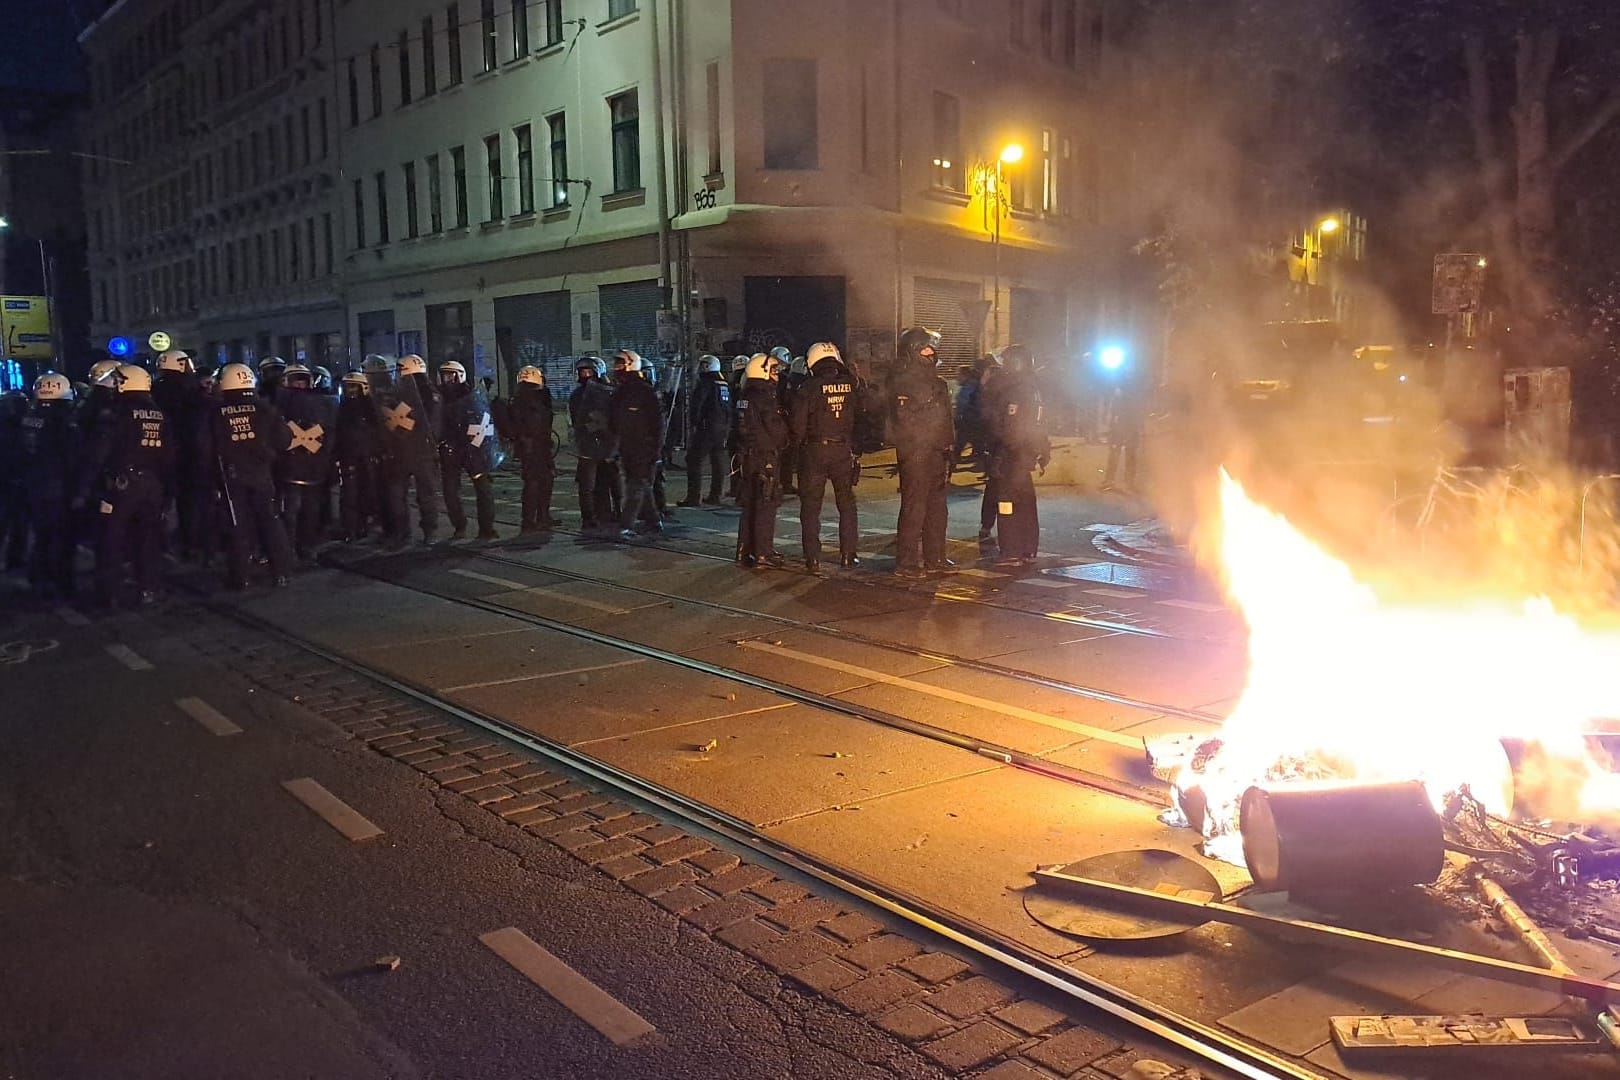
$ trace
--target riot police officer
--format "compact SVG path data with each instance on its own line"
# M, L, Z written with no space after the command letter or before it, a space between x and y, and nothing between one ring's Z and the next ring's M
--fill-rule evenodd
M701 503L715 505L720 504L722 483L728 472L726 449L731 427L732 399L731 389L721 374L721 362L717 356L705 355L700 359L698 381L689 396L692 434L687 449L687 495L678 505L685 507L698 507L703 488L702 477L705 460L710 470L709 492Z
M551 516L550 507L555 477L555 455L552 439L554 419L554 403L541 368L529 364L517 372L517 384L505 413L511 439L522 469L522 503L521 532L528 535L562 523Z
M794 394L789 419L794 441L799 446L799 486L802 539L806 569L818 574L821 548L820 515L827 481L831 481L839 517L840 566L851 569L857 565L858 520L854 484L859 464L854 442L858 405L856 378L844 364L835 345L822 341L811 346L806 357L810 375Z
M284 359L278 356L269 356L258 363L258 373L259 393L268 400L275 401L279 396L288 365Z
M338 401L319 390L314 373L302 364L287 367L278 404L286 430L287 449L280 466L281 495L286 525L292 534L295 553L303 562L311 559L320 540L337 437Z
M389 377L389 362L380 356L367 359L366 366L370 399L377 412L383 430L385 451L382 463L382 484L390 546L398 550L409 543L407 492L414 481L423 543L432 543L437 530L439 509L438 428L438 395L427 378L425 362L413 353L399 359L397 382Z
M170 423L153 399L151 374L136 365L120 365L111 377L116 383L118 396L99 422L81 487L81 497L94 496L100 528L96 546L96 580L99 603L115 607L126 562L133 553L133 570L142 604L155 600L163 550L162 516L176 461L176 442Z
M73 594L76 545L70 509L77 443L73 387L65 376L51 372L36 378L32 404L22 423L22 451L32 536L29 565L29 582L41 595L57 594L65 598Z
M737 560L741 565L780 567L786 562L774 546L777 508L781 500L781 455L790 442L789 424L780 407L777 360L765 354L755 354L747 368L745 390L738 404L736 439L739 457L739 495L743 510L738 533Z
M925 570L940 571L954 566L946 557L947 495L954 451L953 409L947 385L935 372L940 334L919 326L906 329L897 342L897 368L889 387L889 441L895 446L899 471L900 506L897 527L896 577L919 580Z
M625 486L620 526L620 539L633 539L635 527L643 509L654 504L653 479L660 457L664 432L661 404L655 389L643 373L643 359L637 352L626 349L615 357L616 383L609 406L609 426L618 445ZM659 517L655 511L646 526L651 533L663 531Z
M255 373L244 364L227 364L218 374L219 400L208 407L201 430L201 448L218 466L224 513L227 588L245 588L249 561L255 542L268 560L274 585L287 585L293 556L284 525L276 510L275 465L289 443L288 429L274 404L259 395Z
M26 565L29 532L28 509L28 496L25 479L16 468L0 469L0 553L7 571L23 570ZM8 391L0 395L0 462L14 463L19 460L22 450L22 424L29 407L28 398L19 391Z
M599 357L583 356L576 363L577 382L568 403L577 456L576 483L584 530L594 530L613 520L610 493L611 475L608 469L617 447L608 421L613 392L604 379L606 365Z
M154 400L170 422L177 444L177 460L174 489L171 494L175 512L181 558L189 560L203 549L202 527L204 515L202 504L208 485L208 473L199 462L197 439L202 401L202 388L191 357L181 350L171 349L161 354L156 361L157 371L152 393Z
M1024 345L1011 344L1001 354L1004 368L986 388L981 403L981 414L990 437L991 457L987 473L986 490L995 492L1002 565L1027 565L1037 557L1039 542L1039 517L1032 470L1044 470L1050 459L1050 445L1043 421L1041 397L1035 377L1033 356Z
M497 440L487 399L468 381L465 366L452 359L439 367L441 403L439 439L442 487L447 511L453 530L452 539L461 539L466 535L467 520L460 493L461 478L464 472L472 482L478 528L477 540L496 540L493 477Z
M368 376L362 372L351 372L342 378L342 395L338 406L335 453L339 480L339 522L344 543L360 542L367 537L372 519L381 520L385 532L391 531L382 515L381 469L386 450L381 422L369 398Z

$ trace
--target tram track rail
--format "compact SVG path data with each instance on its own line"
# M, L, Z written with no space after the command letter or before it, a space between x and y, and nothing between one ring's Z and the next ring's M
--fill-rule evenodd
M763 829L713 806L508 721L446 699L429 688L384 671L226 602L208 601L210 609L428 707L519 746L620 795L657 810L697 835L744 849L770 869L802 875L845 897L887 913L927 935L948 941L1005 971L1035 982L1060 999L1098 1011L1212 1065L1255 1080L1273 1077L1322 1080L1320 1073L1212 1025L1159 1007L1141 996L1074 969L990 927L923 897L766 834ZM397 587L625 651L646 658L767 690L786 698L950 742L966 750L1017 765L976 741L923 724L595 630L463 596L449 595L390 578L370 566L332 561L335 566ZM1032 770L1080 783L1071 770L1041 762ZM1141 801L1141 792L1117 791L1112 794Z

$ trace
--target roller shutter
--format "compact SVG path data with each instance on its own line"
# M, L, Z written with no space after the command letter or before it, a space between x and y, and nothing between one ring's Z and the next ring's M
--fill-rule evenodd
M941 342L937 351L941 364L940 374L952 380L960 370L970 365L981 355L984 315L987 303L982 297L982 287L974 283L918 277L914 283L913 308L915 323L941 333Z
M499 298L494 303L497 349L508 386L514 384L517 370L527 364L543 369L548 386L565 387L573 384L572 327L570 293L566 290Z
M660 353L657 329L657 314L661 307L662 291L655 279L599 286L601 355L606 358L619 349L633 349L644 357L657 357Z

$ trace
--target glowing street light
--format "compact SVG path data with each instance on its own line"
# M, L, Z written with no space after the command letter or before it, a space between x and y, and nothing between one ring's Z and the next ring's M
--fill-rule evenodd
M1008 144L1002 148L996 159L995 190L995 223L993 241L994 274L993 291L993 345L1000 346L1000 258L1003 180L1003 165L1017 165L1024 157L1024 148L1017 142Z
M1322 220L1318 226L1320 232L1324 234L1331 234L1337 231L1340 227L1340 221L1335 217L1329 217Z
M1107 371L1116 371L1124 366L1127 356L1125 348L1117 344L1111 344L1102 347L1098 353L1098 364Z

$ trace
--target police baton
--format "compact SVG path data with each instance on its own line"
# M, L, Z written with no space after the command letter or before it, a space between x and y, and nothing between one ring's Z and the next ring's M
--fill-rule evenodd
M221 455L216 454L216 463L219 472L221 489L233 529L239 526L238 520L228 478L228 471Z

